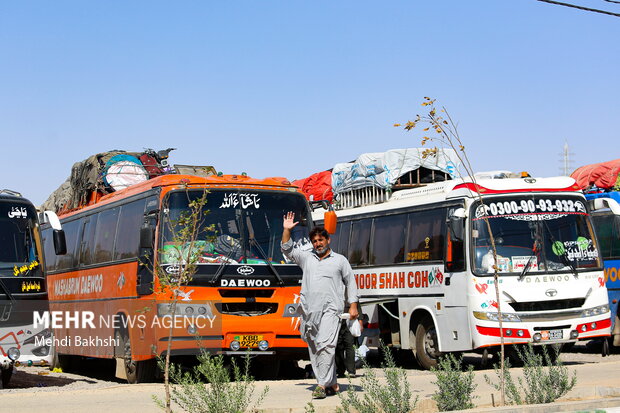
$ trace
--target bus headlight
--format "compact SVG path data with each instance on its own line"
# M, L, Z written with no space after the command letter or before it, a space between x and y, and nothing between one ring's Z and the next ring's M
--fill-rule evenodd
M233 340L230 344L230 349L233 351L238 351L240 349L240 345L239 341L235 340Z
M492 312L474 311L473 314L476 319L491 321L499 321L498 312ZM518 315L514 313L502 313L502 321L509 322L519 322L521 321Z
M11 347L8 351L7 354L8 358L13 361L15 361L19 358L21 354L19 349L15 347Z
M610 311L608 306L610 305L607 304L599 306L596 307L583 310L581 316L584 317L588 317L605 314L606 313Z
M40 347L35 348L32 350L32 354L39 357L44 357L48 355L49 355L50 349L50 347L48 346L42 346Z
M261 340L258 344L258 346L259 350L264 351L268 349L269 348L269 344L267 340Z

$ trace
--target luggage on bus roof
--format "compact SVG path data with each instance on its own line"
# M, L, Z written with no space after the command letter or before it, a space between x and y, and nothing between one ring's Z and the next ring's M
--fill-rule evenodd
M620 159L587 165L577 168L570 176L575 179L578 185L582 189L589 189L594 186L603 189L620 189L620 180L619 176L620 172Z

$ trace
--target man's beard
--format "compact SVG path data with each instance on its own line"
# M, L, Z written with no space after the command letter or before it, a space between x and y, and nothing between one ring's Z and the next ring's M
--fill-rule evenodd
M314 251L316 255L321 256L325 254L328 250L330 248L327 246L324 247L319 249L320 248L314 248Z

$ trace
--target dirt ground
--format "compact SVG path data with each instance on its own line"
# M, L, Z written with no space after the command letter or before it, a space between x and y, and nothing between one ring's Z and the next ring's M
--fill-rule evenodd
M86 359L81 361L76 371L68 372L52 372L46 367L36 367L18 366L14 371L13 376L7 388L0 390L0 394L24 391L68 390L91 389L125 385L126 382L114 377L115 363L111 360ZM568 366L578 364L620 361L620 349L616 349L610 356L603 358L601 354L601 348L599 342L584 342L575 344L570 350L563 351L561 356L564 363ZM283 365L280 372L279 379L284 380L298 380L306 378L308 374L307 363L302 361L295 365ZM485 366L482 362L482 358L479 354L467 353L464 356L464 362L474 365L475 370L492 370L492 364L498 360L490 360ZM416 374L420 369L409 354L400 354L397 358L401 366L408 370L408 374ZM371 366L378 369L380 365L379 355L375 352L370 352L368 360Z

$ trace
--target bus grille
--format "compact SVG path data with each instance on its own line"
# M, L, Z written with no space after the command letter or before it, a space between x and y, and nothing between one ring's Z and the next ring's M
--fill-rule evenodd
M259 316L274 313L276 313L278 308L278 303L246 302L241 302L239 303L215 303L216 309L222 314L241 316Z
M219 289L219 293L221 297L230 298L228 297L245 298L271 298L276 290L273 289Z
M585 301L585 298L575 298L573 299L569 299L534 302L515 302L509 303L515 311L519 312L523 311L528 312L545 311L569 309L578 309L582 307Z

